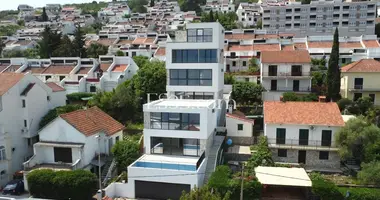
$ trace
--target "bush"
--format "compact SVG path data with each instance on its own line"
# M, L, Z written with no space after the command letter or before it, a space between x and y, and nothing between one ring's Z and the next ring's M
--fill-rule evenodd
M352 100L351 100L347 98L344 98L340 99L337 103L340 110L342 112L350 105L353 103Z
M255 145L254 148L256 151L257 152L254 152L252 156L248 161L247 166L247 170L250 172L254 172L254 168L255 168L258 166L274 166L274 162L272 159L272 153L268 147L268 142L266 137L265 136L261 136L259 139L259 143L256 147Z
M96 191L97 185L97 180L96 175L87 170L59 171L55 172L49 169L43 169L39 170L35 170L29 173L27 177L29 188L30 193L36 198L59 199L64 199L81 200L92 199L92 197Z
M213 188L218 192L222 194L224 194L228 191L229 187L227 183L228 183L231 177L231 171L229 167L224 165L220 166L217 166L215 170L211 175L208 182L208 186L211 188Z
M140 153L140 146L137 139L137 135L133 137L127 137L123 140L116 143L112 148L112 152L115 158L116 162L117 169L120 171L127 171L127 167L135 161L139 157Z
M80 92L76 92L78 93L74 93L68 94L66 95L67 99L70 103L74 102L78 102L83 101L82 98L94 97L93 96L95 95L91 93Z
M311 174L310 177L312 181L312 192L316 195L320 196L321 200L343 200L344 198L342 194L340 193L339 189L333 182L326 180L318 174L314 173L315 174Z
M339 188L340 193L341 191L342 196L346 196L348 190L349 194L349 197L344 200L378 200L380 197L380 189L370 188Z
M380 161L373 161L369 163L364 163L361 165L362 169L358 174L358 178L361 183L365 184L376 185L380 186Z

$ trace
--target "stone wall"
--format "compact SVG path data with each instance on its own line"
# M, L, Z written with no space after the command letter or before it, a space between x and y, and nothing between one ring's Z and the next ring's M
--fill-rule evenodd
M340 158L337 152L335 151L330 151L328 160L320 160L319 157L319 151L315 150L307 150L306 153L306 162L305 166L307 167L318 168L330 168L334 169L340 167ZM297 163L298 163L298 152L299 150L288 149L287 152L287 157L278 157L278 150L276 149L271 149L272 153L272 157L275 162Z
M232 137L230 136L226 138L228 139L226 140L230 139L232 140L232 144L234 145L238 145L249 146L257 143L258 139L258 137Z

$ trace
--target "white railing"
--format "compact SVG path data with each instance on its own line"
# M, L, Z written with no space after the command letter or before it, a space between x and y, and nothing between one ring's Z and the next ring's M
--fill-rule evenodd
M25 170L29 169L36 165L37 163L36 155L34 154L30 159L23 163L24 169Z
M77 159L71 166L73 171L74 170L81 168L80 167L80 165L79 167L81 159Z

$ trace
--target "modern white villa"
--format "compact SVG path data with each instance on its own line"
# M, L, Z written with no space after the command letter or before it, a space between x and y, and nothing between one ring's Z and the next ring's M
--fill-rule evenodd
M187 25L183 37L167 43L166 50L166 64L168 80L167 91L168 99L162 99L144 104L144 154L128 167L128 183L113 183L105 189L106 195L110 197L121 197L155 199L178 199L183 191L189 191L193 188L202 186L207 180L209 175L215 168L218 158L218 153L224 137L216 136L217 130L224 129L226 107L222 100L224 75L223 42L224 28L218 23L196 23Z

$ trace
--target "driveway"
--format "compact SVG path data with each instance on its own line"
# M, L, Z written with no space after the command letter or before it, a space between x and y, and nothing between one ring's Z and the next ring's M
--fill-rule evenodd
M30 197L29 193L26 193L22 195L4 195L0 194L0 200L8 200L13 198L14 199L26 199Z

